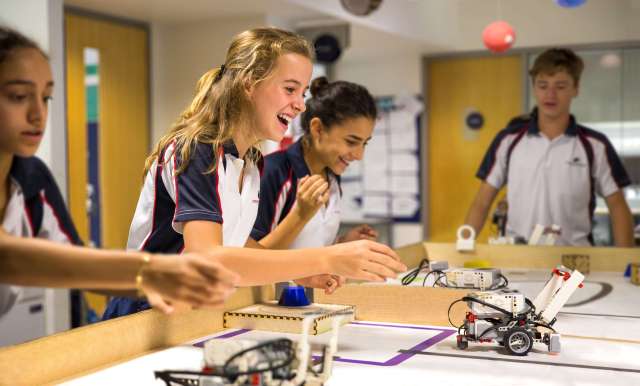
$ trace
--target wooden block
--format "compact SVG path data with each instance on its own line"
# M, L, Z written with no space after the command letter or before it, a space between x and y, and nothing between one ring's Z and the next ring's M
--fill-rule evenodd
M313 319L309 334L316 335L330 330L333 316L343 315L342 325L354 320L355 312L355 307L348 305L324 304L315 303L304 307L281 307L274 301L262 304L257 304L232 311L224 312L223 322L224 328L244 328L289 333L302 333L302 320L310 315Z
M632 284L640 285L640 263L632 263L631 266L631 275L630 279Z
M357 320L388 322L425 325L450 326L449 317L457 326L463 323L466 312L470 311L465 302L460 302L452 307L450 315L448 315L448 309L451 304L468 294L469 290L466 290L413 286L362 284L348 284L339 288L331 295L325 294L324 290L314 289L314 297L317 302L348 304L355 306Z
M581 273L585 275L590 273L590 259L589 255L581 254L562 254L562 265L572 270L577 270Z

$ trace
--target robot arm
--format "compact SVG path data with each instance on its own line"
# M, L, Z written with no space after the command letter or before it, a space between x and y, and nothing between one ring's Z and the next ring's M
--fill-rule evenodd
M559 311L578 287L582 287L582 283L584 276L576 270L570 273L565 267L559 266L553 270L552 277L547 283L543 290L539 293L534 302L535 307L541 320L546 323L552 324L555 317Z

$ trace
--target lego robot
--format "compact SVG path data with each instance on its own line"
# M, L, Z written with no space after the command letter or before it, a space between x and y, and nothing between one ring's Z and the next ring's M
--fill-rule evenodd
M263 386L279 385L286 386L322 386L331 375L333 357L337 350L338 332L342 315L332 319L332 334L328 345L322 345L322 354L318 360L313 359L309 342L309 331L313 318L308 317L303 320L302 335L297 343L288 338L284 338L261 342L249 340L211 340L205 343L204 350L203 370L201 372L168 370L155 372L155 377L161 379L168 385L203 386L246 386L250 385Z
M449 268L448 263L444 261L429 262L427 259L423 259L418 267L405 275L400 282L404 285L409 285L416 280L420 272L424 271L427 272L423 280L422 286L425 286L430 276L433 276L433 287L439 287L457 289L474 289L482 291L489 290L496 290L508 287L508 279L501 273L500 269L492 268Z
M546 345L550 353L559 353L561 348L560 341L560 336L552 327L556 320L556 315L577 288L582 287L583 275L577 271L571 272L563 266L559 266L552 271L551 278L533 302L517 291L503 290L488 292L474 292L451 304L449 311L454 304L461 301L466 302L471 311L467 312L463 325L458 327L457 348L465 350L468 346L468 342L496 342L504 346L509 354L520 356L527 355L532 348L534 343L542 343Z

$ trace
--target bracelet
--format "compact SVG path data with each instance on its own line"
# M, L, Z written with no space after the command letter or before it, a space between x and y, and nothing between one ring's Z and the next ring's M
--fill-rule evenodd
M142 256L142 263L139 268L135 277L135 284L137 292L138 297L146 297L142 287L143 283L143 271L149 264L151 260L151 255L148 253L144 253Z

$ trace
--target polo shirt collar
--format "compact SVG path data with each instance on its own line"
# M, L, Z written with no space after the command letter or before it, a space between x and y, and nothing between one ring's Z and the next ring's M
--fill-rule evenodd
M528 134L535 135L539 134L540 130L538 126L538 111L537 107L533 109L530 115L531 118L529 124L528 130ZM569 136L576 136L578 133L578 126L576 122L575 118L571 113L568 126L565 131L564 135L565 134Z
M232 140L228 140L222 144L222 146L224 154L229 154L237 158L239 158L239 153L235 144Z
M295 174L298 178L302 178L303 176L311 174L309 169L304 158L303 151L302 138L301 138L287 148L286 153L290 161Z
M14 156L9 174L13 183L16 184L26 197L31 197L36 194L38 194L37 178L33 178L34 171L27 166L26 159L18 156Z

